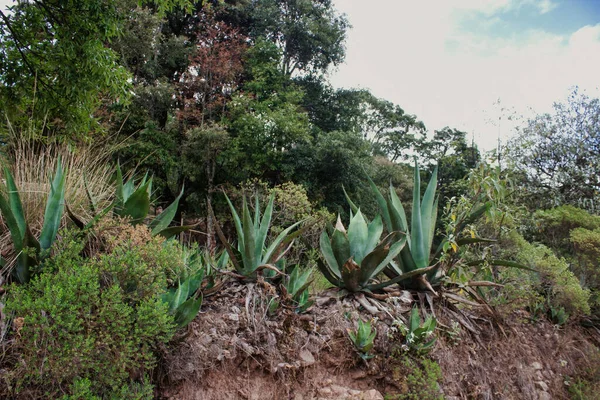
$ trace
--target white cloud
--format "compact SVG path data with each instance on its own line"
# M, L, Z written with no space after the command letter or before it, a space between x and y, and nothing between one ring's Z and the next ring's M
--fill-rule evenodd
M475 133L477 141L486 149L493 148L497 141L498 129L497 122L503 107L513 109L519 114L527 115L531 107L538 112L549 111L553 102L565 98L570 87L578 85L592 95L598 95L598 80L597 73L600 69L600 25L583 27L573 34L564 36L538 30L530 30L523 34L500 38L461 29L459 21L463 21L464 13L479 12L493 19L495 13L524 5L516 0L467 0L459 2L439 2L437 8L411 1L379 0L373 8L358 0L336 0L336 8L346 13L354 28L349 34L346 63L330 77L336 87L369 87L374 94L400 104L407 112L416 114L432 131L447 125ZM549 1L530 2L540 13L549 11L555 4ZM505 123L499 128L503 136L509 133L509 129ZM493 103L501 100L502 107Z

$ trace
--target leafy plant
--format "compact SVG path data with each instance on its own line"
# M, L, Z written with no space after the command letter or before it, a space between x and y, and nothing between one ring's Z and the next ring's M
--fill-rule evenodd
M169 264L165 257L171 257L174 265L180 257L171 247L164 251L163 244L172 245L161 238L152 238L150 242L139 245L123 242L115 249L96 258L83 258L82 251L84 244L75 233L66 232L51 257L47 259L44 271L27 285L15 285L10 288L6 309L22 322L19 326L15 349L20 361L7 376L13 390L32 389L43 391L44 397L57 398L67 392L77 379L89 379L89 391L100 397L119 390L153 370L157 363L156 352L157 344L168 342L174 333L173 317L168 315L167 306L159 298L166 286Z
M285 229L267 246L267 238L269 231L273 209L274 196L272 194L261 218L259 201L256 197L254 218L252 219L245 196L243 200L242 219L229 199L225 194L232 214L237 234L237 249L233 248L226 239L218 224L216 224L217 233L226 250L237 273L244 278L255 279L258 271L265 269L278 272L277 264L282 265L284 255L290 249L294 239L302 232L301 230L291 233L302 221L298 221Z
M373 328L370 321L364 322L359 318L358 324L358 328L354 333L352 330L348 330L348 334L351 341L355 347L360 356L363 360L367 360L375 356L368 353L372 348L374 344L374 340L377 334L377 330Z
M8 167L4 167L4 174L7 192L0 194L0 209L10 232L16 256L16 266L12 272L18 282L25 283L29 281L34 268L38 266L43 259L47 257L49 250L54 242L62 219L64 208L65 184L65 175L59 158L54 176L51 180L49 193L46 204L43 224L39 240L34 236L24 214L23 207L14 179Z
M370 283L400 252L406 243L406 235L401 232L392 232L379 243L379 240L383 230L383 226L380 216L376 217L371 223L367 223L361 212L358 209L356 214L352 216L347 232L339 217L331 238L323 231L320 240L320 248L325 260L319 264L319 269L330 282L334 285L352 292L364 290L377 290L424 272L424 270L414 271L408 274L404 274L382 283Z
M310 297L309 289L308 288L312 282L313 269L306 269L302 272L300 267L296 266L292 271L288 277L284 278L283 288L284 290L284 297L288 298L292 303L297 312L301 313L306 311L314 302Z
M436 337L430 338L433 336L436 326L436 319L432 316L430 314L422 324L417 307L413 307L409 320L409 324L408 327L404 326L404 334L406 339L405 344L409 349L417 352L418 353L426 353L433 347L436 341Z
M427 271L427 279L423 273L417 274L411 280L404 280L402 285L409 288L426 289L433 290L429 279L436 277L441 264L437 263L430 263L430 258L437 217L438 200L435 195L437 183L437 166L434 170L422 200L420 196L420 174L418 166L415 161L413 199L410 230L404 208L396 193L395 188L390 184L389 196L387 200L369 177L369 181L374 193L388 231L392 232L397 231L406 232L407 241L408 245L404 247L398 256L384 272L392 279L407 273L425 269L431 266L432 268Z

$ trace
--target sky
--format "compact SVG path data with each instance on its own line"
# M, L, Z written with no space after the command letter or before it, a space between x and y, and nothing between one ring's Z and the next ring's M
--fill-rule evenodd
M554 101L564 101L574 85L589 96L600 97L600 0L447 0L427 1L403 0L334 0L335 8L346 15L352 27L348 32L346 62L330 73L330 80L335 87L370 89L374 95L399 104L408 114L415 114L431 131L448 126L466 131L485 151L497 146L499 135L503 142L514 132L516 121L539 113L550 112Z

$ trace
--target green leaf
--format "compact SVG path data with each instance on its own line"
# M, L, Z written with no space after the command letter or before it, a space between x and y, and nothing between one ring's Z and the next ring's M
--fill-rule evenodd
M367 241L365 249L365 255L368 254L375 249L383 231L383 223L380 215L377 215L374 220L370 222L368 226L368 230Z
M16 225L15 226L19 233L18 237L23 238L25 234L27 228L27 224L24 213L18 190L15 183L12 175L8 167L4 167L4 171L6 183L8 200L8 209L10 209L13 216L14 221Z
M168 227L171 223L177 211L179 205L179 201L184 193L184 189L183 186L181 191L177 197L162 213L152 220L149 226L152 231L152 235L155 236Z
M331 272L335 277L338 282L341 277L341 267L336 258L332 249L331 242L325 230L320 237L320 248L324 258ZM322 268L319 269L323 272ZM332 281L331 279L328 280Z
M242 217L243 227L244 247L239 249L241 251L243 260L244 267L246 271L245 275L249 275L255 272L255 270L260 266L260 258L257 258L255 253L256 245L255 227L251 218L249 209L245 197L243 200L243 213Z
M435 231L435 224L437 216L437 200L435 195L437 184L438 167L436 166L430 179L421 204L421 215L422 227L424 230L424 249L426 253L428 262L431 249L431 244L433 240L433 236Z
M119 214L121 216L129 216L132 220L132 224L136 225L137 224L142 223L149 213L150 205L150 199L147 190L148 183L141 186L130 195L125 202L123 209Z
M153 236L159 235L167 239L169 239L178 234L182 232L188 231L194 227L194 225L184 225L180 226L173 226L166 228L155 234L153 232Z
M201 307L202 303L202 298L201 296L197 299L193 298L193 297L184 302L177 310L175 317L175 323L177 324L178 328L182 328L186 326L191 322L192 322L197 315Z
M356 263L360 264L367 253L365 253L368 242L368 226L362 214L359 210L350 222L347 233L348 240L350 247L350 253Z
M477 266L482 265L487 263L491 265L498 266L503 266L513 268L526 270L534 272L539 272L535 269L516 262L506 260L496 259L490 260L479 260L468 262L467 265L472 266Z
M353 213L357 213L359 209L356 205L351 199L347 193L344 186L342 184L342 189L344 193L346 200L348 203Z
M262 221L260 221L260 226L256 225L258 229L256 240L256 247L255 249L256 259L261 259L262 257L263 250L266 246L265 245L271 221L273 209L274 198L274 194L270 196L267 206L263 215ZM257 199L256 206L258 210L259 204ZM258 216L256 220L258 224Z
M366 257L361 265L361 280L363 286L371 279L377 276L400 252L406 243L406 236L399 232L394 232L386 237L377 248Z
M43 250L48 250L52 245L59 229L64 210L65 183L66 177L63 171L60 158L59 156L53 181L51 182L50 193L47 200L44 218L44 222L40 236L40 245Z
M420 194L420 177L418 165L415 158L414 177L413 202L411 220L411 247L412 257L416 265L421 268L427 265L428 263L429 254L426 254L425 243L428 237L423 228L422 220Z
M337 261L337 265L340 266L340 273L342 269L341 267L346 263L346 261L352 257L350 244L347 235L340 231L335 229L332 236L331 242L331 246L334 254Z

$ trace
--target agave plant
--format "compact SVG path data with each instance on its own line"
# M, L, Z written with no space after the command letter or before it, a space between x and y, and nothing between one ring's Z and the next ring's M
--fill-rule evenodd
M6 183L6 194L0 193L0 209L10 233L16 255L16 265L12 273L19 283L25 283L29 281L33 271L47 255L56 238L57 233L60 226L64 210L65 182L66 176L59 157L54 175L50 182L50 191L46 204L43 224L39 240L34 236L23 212L23 206L13 176L8 168L4 167L4 176Z
M117 164L116 177L116 188L115 199L113 203L100 212L98 212L98 206L89 189L86 183L86 189L91 209L94 214L94 219L86 225L67 208L69 215L76 225L82 229L89 228L103 216L111 210L113 211L114 215L122 217L129 217L132 224L136 225L144 222L147 218L150 210L152 187L152 178L149 178L147 173L136 187L134 176L124 181L121 169L119 164ZM183 187L176 199L160 214L151 220L149 224L153 236L159 235L169 238L181 232L188 230L192 226L169 226L175 215L181 198L183 194Z
M422 322L417 308L413 306L409 320L409 326L406 328L404 333L406 337L406 346L410 349L421 354L428 352L434 345L437 339L433 336L437 323L436 319L432 316L430 314L422 324Z
M383 224L380 216L376 217L372 222L368 224L361 212L357 210L356 214L352 216L347 232L339 217L330 239L327 232L323 232L320 238L320 246L325 262L319 263L319 268L326 278L334 285L352 292L365 290L370 291L380 289L396 282L390 281L379 283L373 283L372 280L400 253L406 242L406 235L402 232L393 232L380 241L383 230ZM405 280L411 276L404 276Z
M267 241L273 210L274 195L271 196L261 218L258 196L256 199L254 217L252 218L245 196L243 202L242 218L238 213L229 198L225 195L232 214L237 234L237 249L229 244L218 224L216 224L217 233L226 250L237 273L246 279L256 279L258 271L266 269L275 272L279 272L278 266L282 265L284 261L283 257L289 251L295 238L303 231L291 232L304 221L299 221L285 229L267 246Z
M437 185L437 166L434 170L422 200L420 194L420 174L418 166L415 160L412 211L410 229L403 205L396 194L394 187L390 183L390 191L389 196L386 200L370 178L370 184L376 196L377 201L388 231L401 231L406 232L408 245L403 248L399 255L384 272L393 279L404 274L420 270L425 271L427 267L432 267L426 274L419 274L412 278L403 281L403 286L412 288L433 290L428 279L437 276L441 264L430 264L430 258L437 217L438 199L435 194Z
M200 291L201 285L205 275L205 268L203 267L183 281L179 283L177 287L169 289L161 298L168 306L168 313L174 316L175 322L178 328L184 327L188 324L195 318L199 311L203 300L202 294Z
M360 356L365 361L373 357L369 352L372 348L374 344L374 340L378 331L372 327L371 322L363 322L362 319L359 319L358 324L358 329L354 332L348 329L348 334L351 342L352 342Z
M295 310L299 313L305 312L314 302L310 297L309 289L308 288L312 281L313 269L309 268L301 272L301 268L297 265L292 271L288 277L284 278L283 288L284 292L284 296L290 300Z

